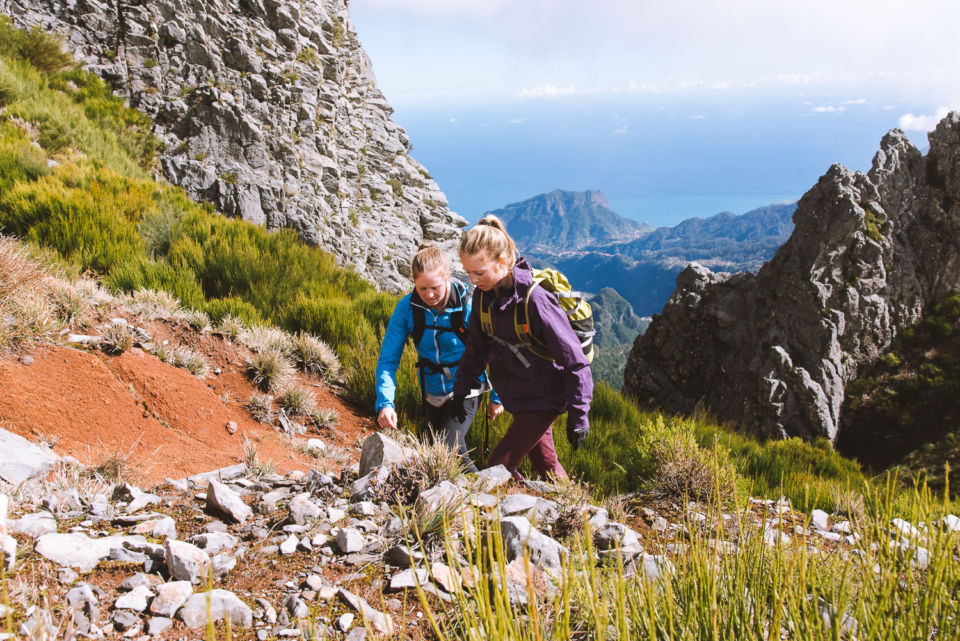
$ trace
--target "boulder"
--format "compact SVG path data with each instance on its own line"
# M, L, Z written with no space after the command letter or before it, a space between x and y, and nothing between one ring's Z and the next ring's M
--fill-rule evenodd
M508 561L523 557L525 552L529 554L531 562L541 568L559 572L561 568L561 561L568 553L567 549L558 542L534 528L526 518L520 517L505 517L500 520L501 534Z
M111 536L99 538L91 538L81 533L52 533L41 536L37 541L35 548L37 553L59 565L73 568L85 572L92 571L101 560L109 558L113 549L122 549L125 541L132 540L146 541L139 537Z
M409 456L406 451L395 441L382 433L374 433L364 440L361 451L359 475L362 478L378 467L389 467L402 462Z
M33 444L22 437L6 430L0 429L0 480L12 486L16 486L30 479L41 478L51 471L60 458L47 448Z
M191 581L172 581L157 586L156 591L156 596L150 606L150 612L158 616L172 618L181 607L193 593L193 587Z

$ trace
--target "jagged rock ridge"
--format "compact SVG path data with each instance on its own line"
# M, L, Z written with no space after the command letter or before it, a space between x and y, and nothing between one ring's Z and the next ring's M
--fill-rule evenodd
M157 123L155 132L166 146L161 159L161 173L196 199L211 202L220 212L274 228L294 228L305 241L321 246L389 291L408 288L409 260L420 241L430 239L452 253L465 219L448 210L446 198L424 168L409 155L409 138L390 118L392 109L378 89L372 69L353 28L345 0L292 3L275 0L161 0L149 3L99 0L0 0L0 10L20 26L38 25L64 33L73 54Z
M624 391L635 398L675 411L690 412L700 402L721 419L740 421L746 429L768 436L836 437L845 385L867 364L874 362L900 330L919 319L926 307L960 289L960 114L952 113L929 135L930 151L925 158L898 129L886 134L867 174L834 165L801 200L794 218L795 229L789 240L757 274L715 274L696 264L685 269L677 279L677 289L645 334L635 341L625 372Z

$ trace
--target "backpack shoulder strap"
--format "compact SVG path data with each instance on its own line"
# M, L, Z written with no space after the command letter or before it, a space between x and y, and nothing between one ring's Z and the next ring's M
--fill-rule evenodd
M425 312L423 308L420 304L412 304L419 300L419 296L414 292L411 301L411 308L413 320L413 328L411 334L414 346L418 345L424 333L426 325Z
M491 336L494 335L492 322L492 318L488 302L485 299L485 292L481 291L478 303L480 308L480 313L481 327L482 331Z

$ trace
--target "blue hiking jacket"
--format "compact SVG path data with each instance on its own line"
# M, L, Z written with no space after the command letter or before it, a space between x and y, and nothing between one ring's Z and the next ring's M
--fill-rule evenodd
M452 327L452 315L462 309L465 324L470 317L472 299L466 285L460 281L449 280L451 290L444 310L437 311L424 304L414 291L406 295L397 303L386 329L378 359L376 371L377 397L375 408L377 412L386 407L394 407L396 384L396 374L407 338L412 335L414 327L413 306L424 309L426 327L416 348L419 359L426 359L434 363L458 363L464 351L463 341L452 331L438 331L428 326ZM427 367L418 374L426 395L443 398L452 395L457 366L453 365L439 372ZM486 378L481 375L478 390L486 386ZM491 391L490 402L499 403L496 393Z

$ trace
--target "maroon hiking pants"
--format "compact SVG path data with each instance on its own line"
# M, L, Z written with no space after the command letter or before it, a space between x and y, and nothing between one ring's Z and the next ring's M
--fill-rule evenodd
M558 459L553 439L551 427L558 414L548 413L528 412L513 414L513 422L507 432L492 451L487 462L487 466L504 465L518 481L523 478L517 470L524 457L529 456L534 469L545 478L549 473L558 478L569 478Z

